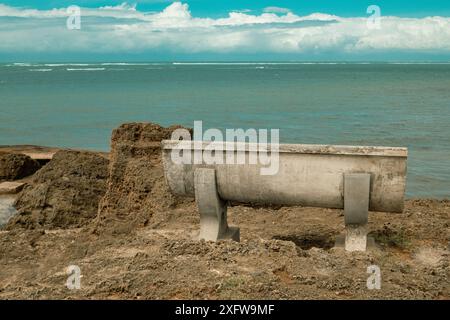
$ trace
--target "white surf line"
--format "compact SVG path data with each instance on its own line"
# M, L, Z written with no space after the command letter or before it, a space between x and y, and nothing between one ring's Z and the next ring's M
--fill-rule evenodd
M66 68L67 71L103 71L106 69L104 68Z

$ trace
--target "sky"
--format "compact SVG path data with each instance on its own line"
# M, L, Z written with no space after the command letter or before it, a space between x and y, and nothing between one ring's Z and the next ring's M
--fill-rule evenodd
M28 0L0 0L0 61L8 62L27 61L205 61L335 61L450 61L450 0L339 0L250 0L191 0L181 1L157 0L125 1L89 0L34 1ZM80 17L76 8L66 9L74 5L80 8Z

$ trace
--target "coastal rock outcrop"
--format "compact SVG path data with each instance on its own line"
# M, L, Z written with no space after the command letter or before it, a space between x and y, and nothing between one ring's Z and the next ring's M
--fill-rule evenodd
M145 226L150 222L154 214L162 213L184 201L191 201L174 197L169 191L164 179L164 173L161 158L160 142L164 139L170 139L172 132L181 126L173 126L165 128L153 123L126 123L112 132L109 174L106 194L100 202L96 226L98 232L126 233L138 226Z
M30 175L36 172L41 167L39 163L28 156L23 154L9 153L0 154L0 181L7 180L14 180L21 179Z
M75 151L59 151L54 155L53 159L33 176L29 184L23 189L15 203L18 214L11 218L5 229L25 228L32 229L43 227L48 228L66 228L83 226L96 217L99 200L105 193L109 159L100 153Z

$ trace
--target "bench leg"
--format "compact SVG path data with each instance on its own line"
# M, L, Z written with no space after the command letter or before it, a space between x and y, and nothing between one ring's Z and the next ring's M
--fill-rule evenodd
M231 239L236 241L240 241L240 235L239 228L235 227L229 227L227 223L227 209L226 202L220 199L217 189L215 169L197 168L194 173L195 198L200 214L200 232L199 239L203 239L207 241L215 241L227 239Z
M345 251L365 251L367 247L367 228L369 203L370 189L370 174L344 174L344 211L346 232L345 237Z

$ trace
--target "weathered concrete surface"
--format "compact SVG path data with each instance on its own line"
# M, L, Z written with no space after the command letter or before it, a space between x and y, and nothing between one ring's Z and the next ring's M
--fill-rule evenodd
M21 191L25 184L26 183L18 182L3 182L1 183L0 184L0 194L13 194L17 193Z
M368 221L368 215L370 191L370 174L363 174L359 173L355 174L344 174L344 207L345 225L365 225Z
M208 143L204 143L198 148L192 141L162 141L165 175L172 192L177 195L194 196L194 170L199 167L215 168L219 195L222 199L240 202L246 202L268 204L297 205L318 207L339 208L344 208L344 173L369 173L371 177L370 182L370 194L369 207L370 211L402 212L404 203L404 195L406 183L407 153L407 148L303 145L279 145L279 172L274 175L260 175L261 164L224 164L210 165L204 164L186 165L174 163L171 158L171 153L173 149L196 148L202 153ZM243 146L247 157L251 155L252 145L247 143ZM231 148L236 149L233 143L227 143L223 149Z
M352 226L346 225L345 248L346 251L351 251L349 252L358 251L365 251L367 247L367 233L368 233L367 229L365 225L361 226L352 225L354 226Z
M346 230L345 239L345 249L348 251L365 251L367 246L367 231L366 227L368 220L368 215L370 191L370 174L366 173L346 173L344 176L344 214Z
M227 221L227 207L225 202L219 198L216 185L215 169L197 168L194 174L195 186L195 197L198 207L200 215L200 232L199 239L203 239L207 241L215 241L223 239L232 239L236 241L240 241L240 235L239 228L233 227L229 227Z
M334 248L338 248L343 249L350 252L357 251L372 251L380 249L380 246L376 243L374 237L366 235L365 239L355 240L359 243L363 245L359 245L355 251L354 240L355 230L350 230L351 227L346 227L344 232L336 236L334 246ZM367 228L365 225L363 228ZM368 229L365 231L368 232ZM364 242L366 245L364 246Z

